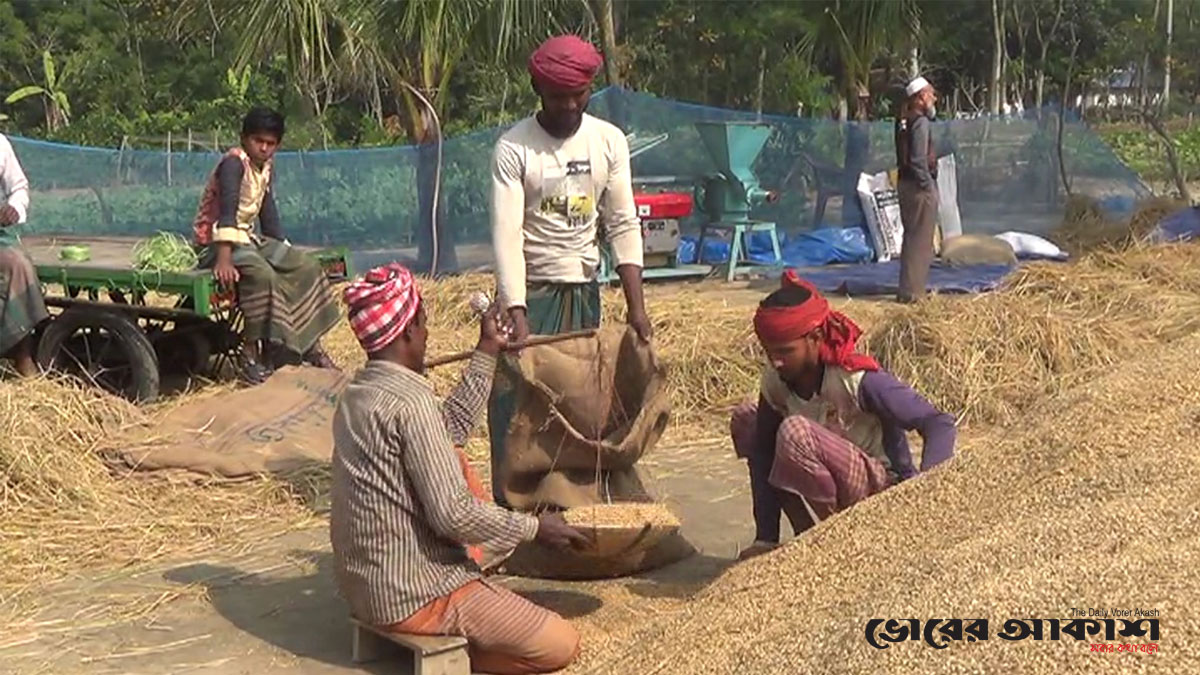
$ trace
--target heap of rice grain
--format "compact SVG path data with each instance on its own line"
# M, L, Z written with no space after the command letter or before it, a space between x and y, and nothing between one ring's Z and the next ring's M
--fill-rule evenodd
M680 524L678 519L665 505L658 503L637 503L627 502L623 503L600 504L577 507L565 511L563 515L567 523L577 527L588 528L639 528L647 526L658 528L677 528Z
M1154 348L1076 389L1044 401L1039 407L1054 413L1025 418L1022 429L977 439L946 467L903 484L839 514L779 550L733 567L686 608L600 650L587 650L575 673L890 673L898 675L948 672L1093 673L1100 659L1119 659L1121 673L1200 673L1200 616L1193 610L1200 600L1200 522L1194 506L1200 502L1200 427L1197 423L1200 395L1193 369L1200 338L1195 336ZM1158 653L1091 654L1089 643L1107 641L1097 638L1010 642L996 637L1007 618L1071 619L1073 607L1157 611L1161 634ZM990 624L988 641L952 643L943 651L908 640L881 650L868 646L863 632L869 619L987 618ZM1145 643L1148 638L1128 637L1116 642Z

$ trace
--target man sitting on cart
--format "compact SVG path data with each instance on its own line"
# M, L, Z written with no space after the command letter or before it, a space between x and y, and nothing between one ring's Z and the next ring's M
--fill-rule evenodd
M317 261L285 241L274 196L273 157L284 135L284 118L276 111L255 107L243 119L240 146L228 151L212 173L204 192L193 228L196 245L201 248L200 265L212 269L218 284L237 290L237 303L244 318L243 353L239 376L252 385L265 381L275 366L272 351L281 349L302 356L304 362L321 367L336 367L321 347L320 340L341 319L324 272Z
M29 204L29 188L27 179L7 138L0 134L0 231L0 356L11 358L19 375L26 377L38 374L38 369L33 359L31 339L34 328L49 316L33 264L22 248L16 230L18 225L25 223Z

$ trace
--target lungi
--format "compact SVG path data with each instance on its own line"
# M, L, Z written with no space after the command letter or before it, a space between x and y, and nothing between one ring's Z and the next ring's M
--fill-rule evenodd
M486 580L480 579L468 583L445 596L435 599L401 622L382 628L388 632L428 635L457 635L467 638L472 671L500 674L543 673L558 671L570 664L579 654L580 636L573 626L559 615Z
M601 312L599 283L592 282L583 284L531 283L527 287L526 310L531 335L552 335L599 327ZM502 490L502 472L507 431L516 406L515 386L519 375L517 356L505 354L500 358L488 404L488 425L491 454L491 470L493 497L498 505L507 505Z
M38 325L49 317L40 285L33 263L15 236L0 232L0 356L5 355L33 332Z
M893 480L882 463L843 437L801 415L791 415L783 419L777 432L768 481L772 488L803 497L818 518L823 519L889 487ZM731 420L731 433L736 455L755 461L753 445L758 404L746 401L734 410Z
M901 251L898 300L905 302L920 300L925 296L928 277L934 254L934 242L937 225L939 204L936 190L921 190L914 181L900 179L897 190L899 199L903 232Z
M307 353L341 318L341 313L332 295L331 288L320 264L311 256L279 240L261 237L259 243L233 246L232 261L240 276L237 286L238 306L244 317L243 337L247 340L265 340L301 355ZM208 246L200 253L201 268L212 268L216 261L216 246Z

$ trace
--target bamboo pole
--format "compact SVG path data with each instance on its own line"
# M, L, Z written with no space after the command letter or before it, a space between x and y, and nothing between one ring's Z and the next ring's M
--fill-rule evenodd
M596 329L590 329L581 331L545 336L533 336L520 343L507 345L504 349L505 352L518 351L523 348L554 343L575 339L595 337ZM435 358L425 363L425 368L428 369L468 359L474 354L474 350L470 350Z

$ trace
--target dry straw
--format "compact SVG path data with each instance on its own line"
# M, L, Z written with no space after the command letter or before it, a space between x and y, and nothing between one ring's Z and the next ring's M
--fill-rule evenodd
M999 292L964 298L942 297L885 318L870 329L864 345L902 380L910 382L942 408L969 422L1006 423L1014 421L1041 397L1074 385L1123 360L1137 355L1151 344L1166 341L1194 332L1200 327L1200 247L1192 245L1134 248L1121 253L1098 252L1070 265L1049 263L1029 265L1016 272Z
M1076 254L1102 248L1122 248L1138 243L1144 239L1163 217L1178 210L1186 205L1176 200L1160 197L1151 198L1138 203L1129 221L1115 220L1106 217L1098 203L1089 197L1076 195L1070 198L1067 203L1063 222L1052 236L1062 246Z
M161 410L211 393L192 394L143 411L111 398L46 380L28 382L0 382L0 413L5 421L0 450L0 626L8 615L26 614L44 584L128 565L224 547L240 547L275 532L313 522L310 501L323 496L324 475L305 476L303 481L262 480L232 487L111 476L94 452L131 426L152 423ZM923 306L899 309L887 302L834 301L869 331L867 344L895 373L965 421L1010 422L1036 417L1043 397L1095 377L1161 343L1195 331L1200 320L1200 247L1178 245L1094 253L1072 265L1031 265L1015 275L1000 292L978 296L936 298ZM759 292L731 291L728 285L707 283L648 290L648 309L655 326L657 349L669 373L675 416L664 446L682 439L726 438L728 408L755 392L762 361L749 324ZM468 348L479 335L468 305L471 291L492 289L491 277L476 275L424 283L432 323L430 356ZM338 363L353 370L364 358L344 322L326 340ZM605 321L623 321L624 308L619 290L604 291ZM438 388L445 392L461 370L451 366L430 373ZM485 457L487 439L476 437L467 448L475 458Z
M189 482L113 477L96 453L106 441L148 421L155 411L141 411L126 402L66 383L36 379L0 385L0 501L0 625L11 628L17 616L27 616L48 584L78 575L203 550L241 547L252 530L258 537L310 522L312 516L281 482L259 481L232 487L204 486Z

